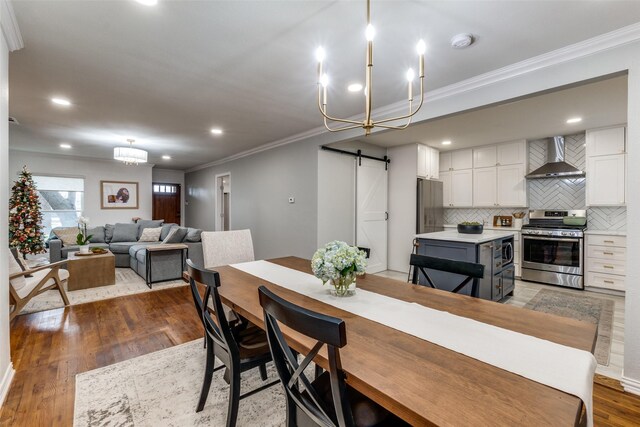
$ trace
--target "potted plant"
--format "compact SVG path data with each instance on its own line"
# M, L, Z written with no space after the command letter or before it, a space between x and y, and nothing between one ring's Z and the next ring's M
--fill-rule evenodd
M341 241L332 241L316 251L312 259L311 265L314 275L322 280L323 285L330 282L333 287L331 292L337 296L341 297L355 294L355 284L356 276L364 274L366 266L366 254L354 246L350 246L346 243Z
M89 223L89 218L81 216L78 219L78 225L79 233L78 231L76 242L80 249L80 253L87 254L89 253L89 242L93 235L87 235L87 226Z

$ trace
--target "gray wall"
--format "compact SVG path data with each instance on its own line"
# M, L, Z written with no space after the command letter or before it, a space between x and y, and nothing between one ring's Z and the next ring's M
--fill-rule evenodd
M317 161L318 141L311 141L287 145L219 165L187 173L185 179L187 204L186 215L186 225L214 231L215 193L215 175L229 172L231 184L230 205L230 225L232 229L251 229L256 259L261 259L292 255L310 258L316 249L317 227ZM295 204L288 204L289 196L295 197Z

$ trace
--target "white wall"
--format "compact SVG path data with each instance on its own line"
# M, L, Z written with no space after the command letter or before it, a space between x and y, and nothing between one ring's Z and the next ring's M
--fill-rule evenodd
M402 146L390 148L387 152L392 161L389 166L388 187L389 218L388 225L388 269L408 273L409 269L409 260L412 249L411 244L416 233L417 189L417 148L416 143Z
M9 163L8 148L8 47L2 31L0 39L0 206L2 206L0 217L0 336L0 406L1 406L9 387L13 373L13 367L10 359L9 314L8 263L8 220L7 209L9 202L9 178L7 172Z
M185 175L184 171L165 169L153 167L152 172L152 181L154 182L163 183L180 184L181 188L181 225L189 225L185 223L186 211L185 198L185 194L186 190L185 185Z
M127 166L117 161L79 159L67 156L59 156L13 150L9 150L9 183L3 188L10 188L17 175L24 165L35 175L46 175L77 176L85 179L84 215L89 217L91 225L103 225L107 223L130 222L132 217L151 218L152 212L152 165ZM100 180L129 181L138 182L139 209L101 209L100 192Z

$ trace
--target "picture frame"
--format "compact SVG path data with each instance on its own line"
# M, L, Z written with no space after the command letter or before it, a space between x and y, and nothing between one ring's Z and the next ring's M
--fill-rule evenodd
M138 182L118 181L100 181L101 203L101 209L139 209L138 186Z

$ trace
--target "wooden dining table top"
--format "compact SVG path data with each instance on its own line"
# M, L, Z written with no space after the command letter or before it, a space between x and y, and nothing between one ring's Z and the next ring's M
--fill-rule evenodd
M288 301L306 308L343 319L346 323L347 345L339 351L348 384L413 425L487 426L505 425L566 426L576 424L580 418L582 405L579 398L442 347L279 286L229 266L215 268L221 279L220 295L224 303L260 327L264 327L263 314L259 301L257 288L262 284ZM357 287L398 299L422 305L586 351L593 352L598 329L596 325L576 320L418 286L372 274L357 278ZM308 352L316 342L287 328L282 330L293 348L302 353ZM309 260L293 257L268 260L279 265L312 274ZM316 359L316 363L328 367L324 349Z

